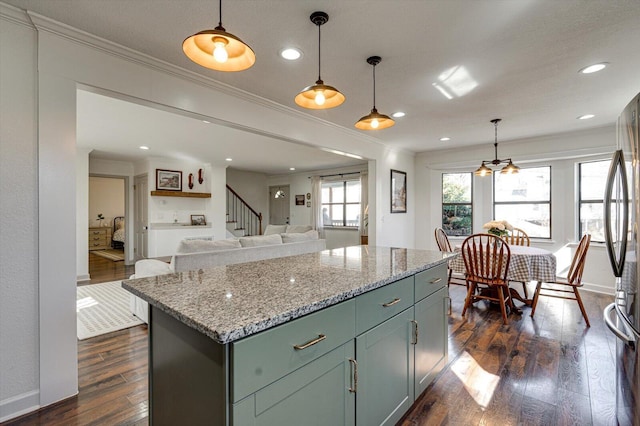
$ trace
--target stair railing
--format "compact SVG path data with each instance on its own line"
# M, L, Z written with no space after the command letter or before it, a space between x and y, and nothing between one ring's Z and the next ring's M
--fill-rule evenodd
M236 222L236 229L242 229L245 231L245 235L262 235L262 213L257 212L239 195L228 185L226 185L227 190L226 193L226 206L227 222Z

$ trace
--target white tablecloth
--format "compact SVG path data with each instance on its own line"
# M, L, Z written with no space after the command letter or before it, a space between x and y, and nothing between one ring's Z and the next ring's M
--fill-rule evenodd
M556 257L551 251L533 247L510 245L511 255L507 278L511 281L519 281L526 282L533 281L552 282L556 280ZM450 261L449 266L454 272L463 274L466 272L463 258L461 252L460 255ZM456 247L455 251L460 253L460 247Z

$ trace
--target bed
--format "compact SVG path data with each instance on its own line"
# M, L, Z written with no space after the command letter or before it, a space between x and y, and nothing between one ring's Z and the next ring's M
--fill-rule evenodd
M115 249L123 249L125 242L125 218L122 216L118 216L113 219L112 246Z

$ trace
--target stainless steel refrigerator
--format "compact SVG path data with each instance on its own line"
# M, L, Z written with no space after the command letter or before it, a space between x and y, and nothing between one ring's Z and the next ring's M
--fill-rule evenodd
M604 200L604 220L606 245L616 281L615 301L604 310L604 319L609 329L617 336L616 361L616 411L618 423L622 426L632 425L640 426L640 309L637 256L639 248L637 236L640 216L640 187L639 124L640 93L627 106L619 117L617 125L617 150L614 155L609 173Z

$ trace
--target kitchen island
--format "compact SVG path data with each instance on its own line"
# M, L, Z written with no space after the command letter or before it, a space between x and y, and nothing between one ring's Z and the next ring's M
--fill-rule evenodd
M290 424L351 425L395 424L447 363L447 256L439 252L386 247L356 246L289 257L125 281L123 287L150 303L149 356L149 408L151 424L276 425Z

